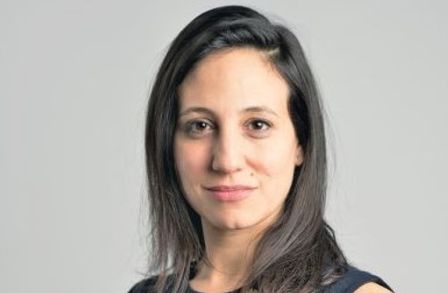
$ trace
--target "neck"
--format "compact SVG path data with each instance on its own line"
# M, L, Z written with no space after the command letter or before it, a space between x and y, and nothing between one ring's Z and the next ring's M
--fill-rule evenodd
M261 231L251 231L250 229L232 230L222 230L203 222L203 229L206 248L206 259L199 264L197 273L193 280L189 284L198 291L209 292L217 291L224 292L233 290L240 287L243 281L246 277L253 259L254 250L262 234Z
M198 266L196 275L190 282L190 286L197 291L206 292L226 292L234 290L241 287L243 283L248 276L253 260L255 249L260 239L267 229L277 218L280 214L280 210L273 213L262 221L254 225L239 229L230 229L220 228L210 223L203 217L201 222L202 224L206 254L205 259Z

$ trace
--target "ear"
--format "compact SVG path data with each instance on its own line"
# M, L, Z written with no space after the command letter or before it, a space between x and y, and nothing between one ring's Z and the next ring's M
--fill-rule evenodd
M299 144L298 144L296 152L295 160L295 164L296 166L300 166L303 163L304 157L303 149L301 145Z

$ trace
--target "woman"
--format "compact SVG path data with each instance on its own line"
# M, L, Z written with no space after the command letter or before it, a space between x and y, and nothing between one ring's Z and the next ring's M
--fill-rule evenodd
M297 38L285 27L274 24L254 10L240 6L228 6L210 10L200 15L184 28L172 43L159 71L150 97L146 129L146 149L153 248L152 268L158 274L135 285L130 292L317 292L390 292L387 285L378 277L349 266L335 239L333 232L323 219L326 188L326 158L325 137L321 103L311 71Z

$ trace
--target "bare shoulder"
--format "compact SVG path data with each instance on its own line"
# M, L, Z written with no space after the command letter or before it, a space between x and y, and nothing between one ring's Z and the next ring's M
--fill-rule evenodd
M367 283L358 288L354 293L389 293L393 292L373 282L368 282L370 283Z

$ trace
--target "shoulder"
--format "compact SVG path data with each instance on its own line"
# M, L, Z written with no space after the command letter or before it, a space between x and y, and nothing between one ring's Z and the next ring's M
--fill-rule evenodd
M157 274L156 276L152 276L142 280L135 284L128 292L129 293L155 293L156 291L156 283L159 277ZM169 274L166 278L165 286L163 292L172 292L172 286L174 282L174 276Z
M343 274L336 281L322 289L321 293L338 293L342 292L365 293L387 293L392 292L392 289L379 277L369 272L361 270L352 266L348 266Z
M155 276L145 279L140 281L133 286L128 292L129 293L144 293L153 292L155 284L157 280L157 277Z
M354 293L390 293L391 291L382 286L378 285L379 284L372 282L368 282L370 283L367 283L358 288Z

